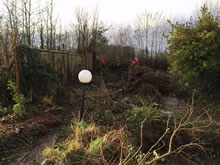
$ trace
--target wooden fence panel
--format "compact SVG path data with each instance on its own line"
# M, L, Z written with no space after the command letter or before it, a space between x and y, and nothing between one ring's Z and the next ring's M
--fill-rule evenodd
M52 51L41 49L40 48L40 52L41 56L52 63L57 71L62 73L63 75L63 82L66 83L67 83L67 81L72 79L74 76L78 75L79 71L83 69L87 69L91 71L92 69L93 63L92 59L92 54L87 54L83 55L70 53L68 52L56 51Z

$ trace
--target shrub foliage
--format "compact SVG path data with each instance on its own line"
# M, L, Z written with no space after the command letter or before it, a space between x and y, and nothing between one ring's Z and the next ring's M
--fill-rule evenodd
M178 23L174 24L171 24L172 28L171 35L168 40L169 46L168 60L171 66L170 71L175 74L180 76L181 82L189 87L203 90L211 92L212 91L220 90L218 85L220 82L220 58L219 54L220 50L220 23L219 19L214 17L208 10L204 5L201 10L201 16L194 24L192 20L183 24Z
M21 87L24 94L30 96L30 92L31 90L31 95L35 96L35 98L39 96L52 95L54 94L56 87L57 89L59 79L58 74L55 70L52 64L48 61L41 57L39 50L30 47L25 45L21 45L16 47L18 58L19 56L20 70L20 74Z
M25 106L24 106L26 102L26 101L23 94L21 94L19 95L17 91L16 85L10 80L9 79L8 86L9 91L10 89L10 93L12 96L12 100L16 103L13 106L13 113L14 117L22 117L24 115L25 111Z

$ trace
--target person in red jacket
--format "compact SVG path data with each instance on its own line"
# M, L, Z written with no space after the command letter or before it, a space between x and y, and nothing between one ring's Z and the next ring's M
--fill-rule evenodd
M98 61L100 62L100 72L103 77L103 80L105 80L107 76L108 72L107 63L103 60Z
M103 66L106 66L106 62L104 60L100 60L100 64Z
M137 66L138 64L139 66L139 61L136 57L132 64L133 67Z

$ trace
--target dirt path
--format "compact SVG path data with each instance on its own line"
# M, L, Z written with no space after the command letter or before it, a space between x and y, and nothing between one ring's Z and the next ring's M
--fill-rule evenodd
M40 139L36 144L26 151L21 153L19 157L13 162L9 163L12 165L34 165L39 159L42 153L45 148L54 144L56 140L56 139L59 135L61 128L62 127L58 127L50 130L49 131L46 135L41 138Z
M22 124L18 123L15 129L14 127L10 129L9 130L9 125L7 128L5 133L9 133L12 132L12 133L16 131L16 128L24 132L28 132L32 137L31 133L33 130L39 132L39 137L35 137L33 138L37 140L32 144L28 145L24 150L19 150L14 153L11 153L10 157L2 159L2 163L0 157L0 165L7 165L5 164L14 165L32 165L36 164L39 160L45 148L54 144L62 131L63 126L71 120L72 120L72 115L68 114L73 113L73 109L77 109L77 107L73 107L72 105L72 101L78 100L79 96L81 96L81 90L77 88L77 90L75 90L71 89L71 92L69 97L67 98L61 94L60 97L62 96L62 100L61 101L62 107L56 107L56 106L45 103L46 104L43 103L41 107L44 108L46 107L47 112L43 113L43 115L37 115L37 116L27 120L27 121L22 122ZM59 111L66 111L61 114L66 116L60 116L55 112L56 111L60 113ZM1 128L0 131L2 131Z
M176 114L185 112L187 104L182 100L179 99L179 98L171 96L165 96L167 97L163 96L161 100L164 105L165 105L165 109L160 111L163 112L161 113L168 115Z

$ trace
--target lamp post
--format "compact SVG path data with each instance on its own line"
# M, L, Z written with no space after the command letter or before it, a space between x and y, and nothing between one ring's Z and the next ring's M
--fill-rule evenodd
M79 121L81 121L83 116L84 110L85 93L85 84L89 84L87 83L91 82L92 78L92 75L90 71L88 70L83 70L79 72L78 77L79 80L82 84L83 82L83 89L82 96L82 100L80 112Z

